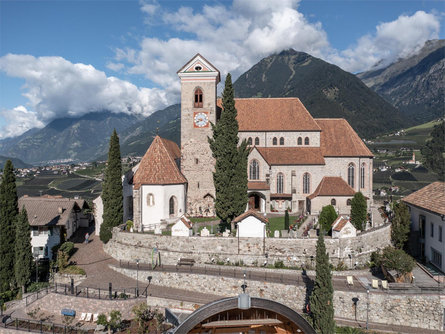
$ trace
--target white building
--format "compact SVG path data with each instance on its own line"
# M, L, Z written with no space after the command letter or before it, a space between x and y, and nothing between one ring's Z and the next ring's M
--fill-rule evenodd
M411 229L414 233L415 237L415 243L414 248L418 256L425 259L443 272L445 272L445 242L444 238L445 222L445 182L435 182L405 197L403 200L409 207L411 215Z
M29 197L25 195L20 198L18 202L20 210L25 207L31 228L31 240L33 255L38 257L52 259L52 248L60 243L62 239L68 240L79 227L88 227L90 220L90 214L83 212L89 208L87 202L81 199L74 199L64 198L60 196L53 196Z
M266 238L266 224L268 221L264 216L260 214L255 210L251 209L252 210L247 211L233 220L233 222L237 224L237 237L257 237Z
M357 231L356 229L350 221L349 217L347 217L339 216L334 222L332 226L332 238L345 238L356 237Z
M187 181L180 171L178 165L179 165L180 151L176 143L156 136L140 163L124 177L123 188L125 201L124 210L124 220L133 218L134 226L138 231L149 230L153 230L157 227L165 227L169 223L175 222L178 218L183 216L185 211L186 185Z
M193 235L192 225L191 221L184 216L183 216L172 226L171 233L172 236L181 236L188 237Z

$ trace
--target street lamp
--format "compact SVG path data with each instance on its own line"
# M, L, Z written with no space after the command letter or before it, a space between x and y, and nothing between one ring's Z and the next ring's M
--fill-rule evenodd
M137 270L137 281L136 294L137 298L139 296L138 281L138 277L139 265L139 261L141 260L137 259L136 258Z
M367 289L367 305L366 322L366 330L370 329L369 328L369 295L370 291L369 290L369 286Z
M38 255L36 252L34 255L36 263L36 282L38 282Z

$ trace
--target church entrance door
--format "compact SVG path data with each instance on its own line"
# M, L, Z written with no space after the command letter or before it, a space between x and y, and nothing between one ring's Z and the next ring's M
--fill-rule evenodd
M253 210L261 211L260 202L261 204L260 196L257 194L250 194L249 197L249 209L255 209Z

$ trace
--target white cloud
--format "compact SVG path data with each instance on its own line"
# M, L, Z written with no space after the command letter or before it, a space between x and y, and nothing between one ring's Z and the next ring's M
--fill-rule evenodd
M9 136L12 132L8 130L11 125L17 126L23 119L23 127L19 126L14 134L18 135L29 129L33 121L38 120L37 126L41 126L56 118L71 116L79 116L89 112L95 112L105 110L115 112L134 113L146 116L155 111L171 103L167 90L157 89L140 88L129 82L113 77L107 77L104 72L97 70L92 66L79 63L75 65L62 57L35 57L28 55L21 55L9 54L0 58L0 71L5 72L8 76L21 78L25 80L24 91L23 95L28 99L30 112L22 106L15 108L11 111L2 113L8 122L2 133L6 130Z
M377 63L381 66L387 65L399 58L408 56L419 50L427 40L438 38L440 27L440 18L435 14L422 11L418 11L411 16L403 15L399 16L396 20L379 24L376 28L374 35L369 34L362 37L357 41L356 45L341 52L332 54L326 58L337 64L346 70L353 72L363 71L369 69Z
M16 107L11 110L4 110L0 111L0 115L6 120L7 123L8 124L1 128L0 135L0 139L17 136L23 133L32 128L40 128L44 126L44 125L38 118L35 112L30 111L24 106L21 105Z

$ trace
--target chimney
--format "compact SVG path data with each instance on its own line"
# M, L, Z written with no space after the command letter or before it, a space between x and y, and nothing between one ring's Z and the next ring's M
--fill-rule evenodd
M61 214L63 213L63 208L62 207L58 207L58 213Z

